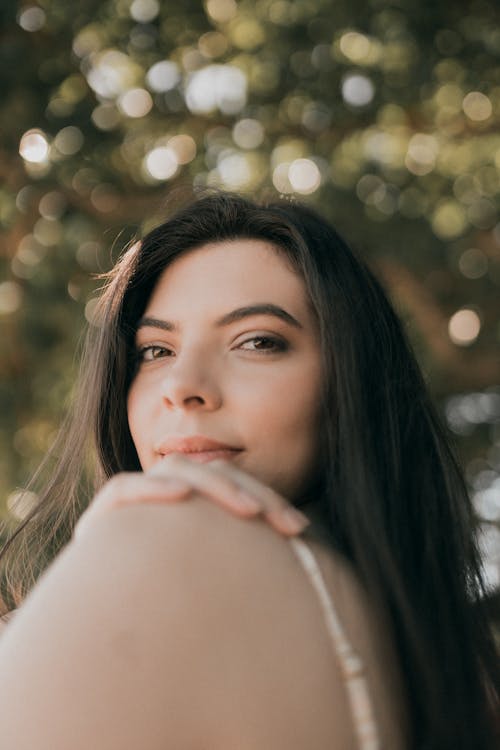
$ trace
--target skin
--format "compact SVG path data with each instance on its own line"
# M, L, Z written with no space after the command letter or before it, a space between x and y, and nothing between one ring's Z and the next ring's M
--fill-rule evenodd
M17 613L0 641L0 719L3 745L21 750L137 750L304 750L355 750L356 746L343 680L325 629L317 597L287 542L258 519L242 522L196 494L190 502L166 507L139 503L123 511L103 514L62 552ZM342 585L335 585L337 603L345 610ZM371 621L365 612L354 617L359 624ZM384 694L374 682L375 699ZM367 664L370 652L359 649ZM405 745L385 743L392 750Z
M282 252L272 244L253 239L208 244L184 254L168 267L160 277L139 324L136 337L137 371L128 394L129 427L144 472L115 475L100 491L75 528L75 536L109 510L140 503L173 504L192 497L195 491L241 518L261 514L283 536L301 533L310 521L289 503L300 499L320 466L320 416L321 354L317 322L310 305L302 278L291 268ZM230 458L214 458L205 464L192 460L189 454L171 453L164 457L158 449L166 438L200 434L242 450ZM220 320L237 309L266 304L283 310L285 319L269 311L240 316L220 325Z
M154 347L157 358L142 362L128 397L129 423L144 472L118 475L109 481L82 518L75 538L61 553L16 614L0 643L0 722L4 744L17 750L75 750L192 749L205 750L286 750L319 749L352 750L357 747L343 677L331 649L316 594L288 544L258 519L243 523L214 505L241 509L234 497L255 498L266 513L302 496L319 464L320 352L316 327L301 281L272 246L253 240L204 246L180 258L162 275L146 309L147 316L180 323L176 334L150 325L139 328L137 346ZM399 721L401 685L389 672L395 659L364 595L343 562L317 545L312 545L354 647L367 667L383 746L396 750L406 746ZM203 434L243 449L234 459L200 463L175 453L163 459L156 449L159 440L175 434ZM300 321L300 329L266 315L253 316L219 329L213 321L238 307L263 302L278 304ZM256 336L282 337L289 347L268 355L257 350ZM117 506L128 507L122 513L103 512Z
M168 436L201 434L242 450L230 460L231 464L289 500L299 500L319 464L321 354L316 320L308 303L303 282L273 245L259 240L246 239L205 245L182 256L164 271L149 301L136 336L139 366L128 396L129 426L143 470L149 471L164 459L157 448ZM296 323L288 322L272 314L255 314L221 325L217 321L234 310L259 304L273 304L284 310ZM175 330L164 330L166 321L175 324Z

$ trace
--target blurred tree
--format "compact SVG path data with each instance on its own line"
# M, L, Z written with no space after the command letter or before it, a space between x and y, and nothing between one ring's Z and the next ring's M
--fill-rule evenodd
M75 376L74 352L85 318L91 323L97 272L107 270L119 251L135 234L164 216L166 198L178 186L218 185L264 197L282 194L312 202L330 219L378 272L406 323L425 372L459 444L480 516L484 519L484 549L490 554L492 582L498 577L500 500L500 359L499 350L500 224L497 219L500 196L500 8L493 1L341 0L187 0L177 5L157 0L89 0L76 5L57 0L2 1L0 37L1 123L0 168L0 408L3 419L0 435L0 494L12 508L13 491L37 464L56 430Z

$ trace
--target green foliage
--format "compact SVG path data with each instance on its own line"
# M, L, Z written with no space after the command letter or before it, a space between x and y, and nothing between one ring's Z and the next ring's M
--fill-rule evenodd
M500 195L500 13L493 0L473 2L389 0L212 0L175 4L153 0L90 0L75 5L61 0L39 0L39 4L3 3L0 54L2 144L0 202L0 407L3 418L0 439L0 490L3 498L24 481L48 446L67 403L75 372L73 357L85 316L91 320L96 273L105 270L130 238L162 217L167 196L179 185L220 185L263 197L281 194L297 196L318 206L377 270L408 326L423 367L457 437L476 492L490 491L489 500L477 499L486 518L500 515L499 343L500 229L498 210Z

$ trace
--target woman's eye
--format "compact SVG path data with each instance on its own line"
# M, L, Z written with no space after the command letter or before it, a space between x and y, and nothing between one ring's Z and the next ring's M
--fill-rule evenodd
M137 353L137 357L140 362L152 361L166 357L171 354L170 350L165 347L157 345L149 345L143 347L139 349Z
M239 347L247 351L254 351L274 353L286 350L287 346L285 342L276 338L268 336L256 336L242 342L241 346Z

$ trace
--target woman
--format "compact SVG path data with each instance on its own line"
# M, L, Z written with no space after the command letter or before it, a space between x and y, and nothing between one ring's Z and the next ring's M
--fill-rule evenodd
M492 748L500 685L498 659L483 609L480 564L472 535L473 519L464 484L429 402L422 379L393 312L375 280L328 225L309 209L290 202L261 207L233 195L217 194L194 201L128 251L112 273L101 300L98 323L87 345L81 391L73 422L55 449L61 454L41 501L4 550L4 597L13 608L70 537L81 512L82 469L91 435L98 494L76 528L76 540L67 545L9 625L0 646L0 728L16 748L270 748ZM241 523L214 506L219 504L246 518L260 514L291 540L286 542L259 521ZM289 522L281 512L289 500L312 521L302 540L293 536L305 528L300 516ZM126 513L108 510L128 504ZM304 562L311 582L299 569Z

